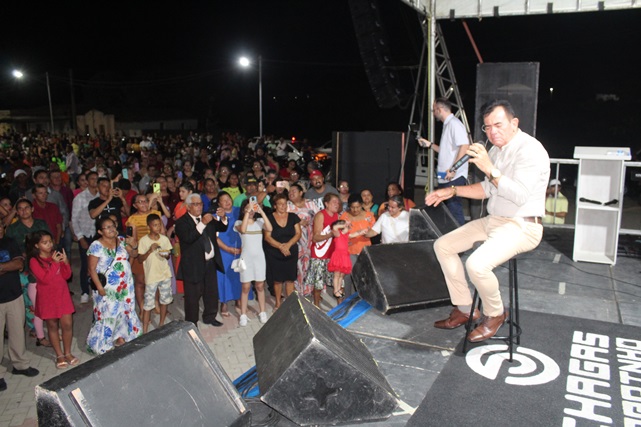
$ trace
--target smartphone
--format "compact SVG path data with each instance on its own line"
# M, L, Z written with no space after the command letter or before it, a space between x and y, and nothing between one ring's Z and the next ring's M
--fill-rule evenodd
M160 194L161 193L160 184L158 183L154 183L153 186L153 192L156 193Z
M126 229L126 236L133 236L133 227L131 226L127 226Z
M122 174L122 178L127 179L129 179L128 173L128 169L124 168L126 169L122 169L121 176Z
M117 183L116 181L111 181L111 187L112 189L116 189L118 188Z
M255 196L251 196L250 198L250 202L256 204L257 202L257 197Z
M276 182L276 187L283 188L285 187L285 181L280 181Z

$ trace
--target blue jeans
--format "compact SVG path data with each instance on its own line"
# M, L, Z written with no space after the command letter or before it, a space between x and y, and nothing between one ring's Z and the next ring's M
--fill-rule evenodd
M460 225L465 224L465 221L461 199L458 197L452 197L445 202L448 208L454 217ZM448 183L438 184L437 188L448 188L452 186L463 186L467 184L467 181L465 177L462 176Z

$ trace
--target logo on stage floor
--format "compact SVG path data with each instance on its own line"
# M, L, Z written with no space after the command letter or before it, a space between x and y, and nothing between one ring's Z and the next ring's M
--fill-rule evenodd
M524 347L519 346L513 352L513 362L509 363L509 351L507 345L487 345L474 348L466 353L466 362L473 371L486 378L493 380L497 378L502 366L506 365L507 373L504 381L508 384L526 386L545 384L552 381L560 375L560 368L555 361L543 353Z

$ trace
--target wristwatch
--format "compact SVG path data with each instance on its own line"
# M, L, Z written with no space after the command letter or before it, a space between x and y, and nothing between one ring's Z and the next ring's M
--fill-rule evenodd
M502 175L501 171L498 169L494 168L493 170L492 168L490 175L492 180L494 180L499 179Z

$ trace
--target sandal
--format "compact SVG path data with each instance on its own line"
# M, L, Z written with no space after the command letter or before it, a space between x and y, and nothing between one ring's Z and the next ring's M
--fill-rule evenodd
M65 356L57 356L56 359L56 364L55 364L57 369L66 369L68 366L68 364L66 360L65 361ZM62 359L61 361L59 360Z
M343 298L344 296L344 290L342 289L341 288L339 292L334 292L333 296L334 295L337 299Z
M68 354L64 355L65 360L67 361L70 366L74 366L80 363L80 360L76 357L71 354Z
M53 346L47 338L39 338L41 339L37 339L36 346L51 347Z

